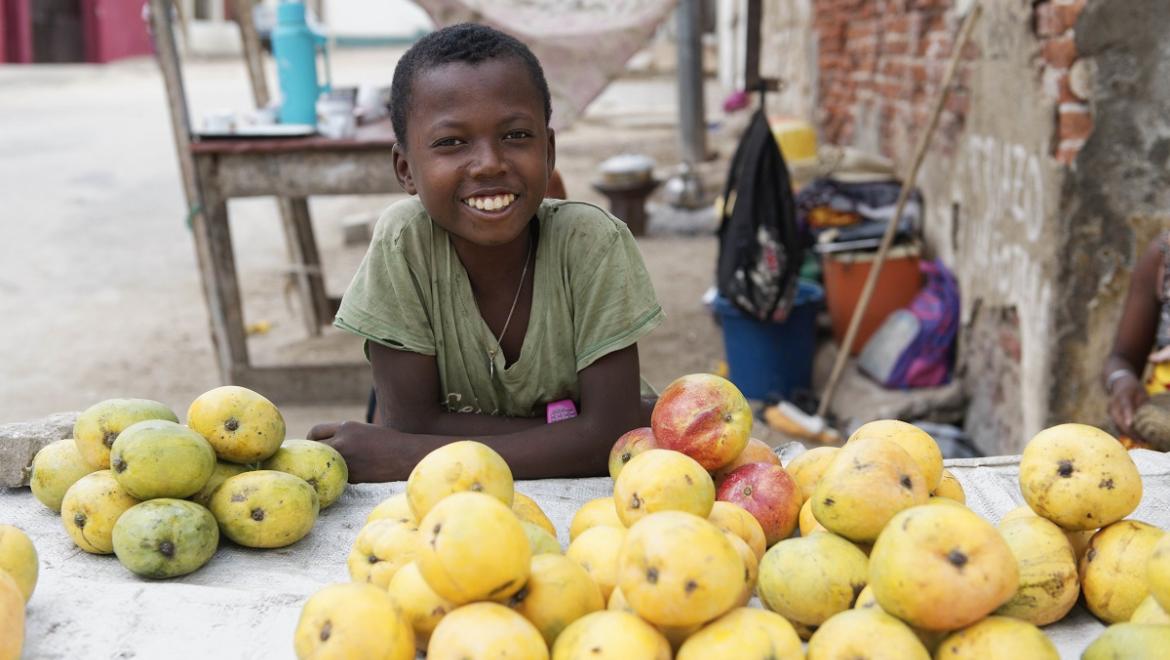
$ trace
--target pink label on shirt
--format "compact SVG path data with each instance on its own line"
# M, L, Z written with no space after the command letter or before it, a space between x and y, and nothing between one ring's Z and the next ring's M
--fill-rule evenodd
M571 399L565 399L547 404L546 411L546 420L549 424L573 418L577 416L577 411L575 405Z

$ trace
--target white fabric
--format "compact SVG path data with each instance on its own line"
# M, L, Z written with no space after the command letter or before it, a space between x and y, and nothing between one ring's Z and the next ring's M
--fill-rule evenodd
M337 503L325 511L308 537L288 548L276 550L247 550L225 541L209 564L191 575L166 581L143 580L126 571L113 556L94 556L76 549L65 533L57 516L38 503L27 489L0 490L0 522L18 525L31 536L41 556L41 577L28 608L25 659L110 657L167 658L292 658L292 637L303 599L328 583L348 580L345 558L368 513L378 502L403 490L404 483L352 486ZM948 465L965 488L968 506L993 522L1023 502L1017 486L1018 456L948 461ZM570 518L583 501L611 494L612 482L603 479L520 481L516 489L535 498L556 525L561 545L567 545ZM1170 529L1170 456L1137 449L1131 453L1142 473L1146 493L1133 518ZM1064 620L1045 629L1065 658L1076 658L1104 626L1079 606Z

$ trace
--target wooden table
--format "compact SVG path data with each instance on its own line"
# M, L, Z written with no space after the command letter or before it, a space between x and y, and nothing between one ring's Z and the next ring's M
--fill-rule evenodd
M228 199L271 195L277 198L290 259L295 276L307 334L315 337L332 319L335 307L325 293L319 254L309 219L307 196L314 195L399 193L401 189L393 173L391 150L395 142L389 120L361 127L351 139L333 139L317 136L294 138L199 139L192 131L181 66L172 21L171 0L148 0L151 32L166 91L172 127L221 381L255 389L278 403L360 403L367 399L372 380L368 365L360 359L348 364L259 366L250 363L228 216ZM249 20L252 0L237 2L249 72L257 105L263 105L267 98L257 38Z
M250 364L239 288L229 226L228 199L273 195L285 207L281 215L308 333L316 334L333 319L334 304L325 293L320 258L308 211L307 198L312 195L379 194L402 192L393 173L390 152L395 140L387 120L359 128L353 138L333 139L320 136L268 139L210 139L188 143L201 193L203 210L193 218L199 265L208 304L221 378L226 382L245 386L286 402L363 401L371 383L366 363L307 366L258 367Z

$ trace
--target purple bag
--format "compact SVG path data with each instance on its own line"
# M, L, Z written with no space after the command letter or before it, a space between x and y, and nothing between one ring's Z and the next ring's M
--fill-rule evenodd
M960 303L957 280L940 261L921 261L920 268L927 282L907 308L892 313L866 343L859 357L858 365L860 369L886 387L901 389L938 386L949 382L953 363L954 345L959 321Z

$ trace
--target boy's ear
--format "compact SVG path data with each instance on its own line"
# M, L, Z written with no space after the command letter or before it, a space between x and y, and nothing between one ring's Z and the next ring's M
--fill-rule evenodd
M417 189L414 183L409 164L403 150L399 144L395 144L392 149L392 159L395 175L399 184L407 194L413 195L417 194Z
M548 131L547 164L547 168L550 176L555 168L556 155L555 142L555 131L550 127Z

